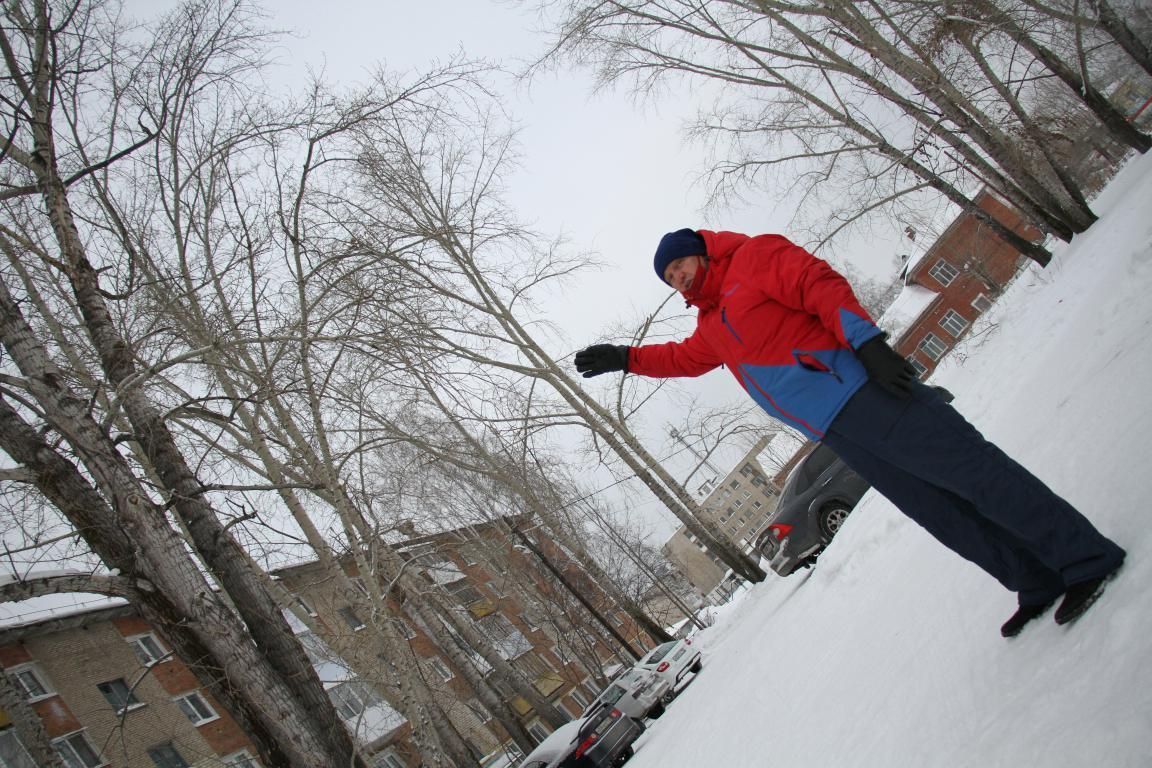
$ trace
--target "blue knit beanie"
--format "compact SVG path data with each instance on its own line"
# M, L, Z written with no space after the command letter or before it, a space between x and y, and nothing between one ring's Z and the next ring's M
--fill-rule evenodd
M659 279L664 283L664 272L669 264L676 259L687 256L700 255L706 255L706 246L703 237L691 229L685 228L664 235L660 241L654 256L654 268Z

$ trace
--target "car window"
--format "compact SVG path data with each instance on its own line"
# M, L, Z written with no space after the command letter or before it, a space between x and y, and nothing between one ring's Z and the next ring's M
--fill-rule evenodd
M807 458L802 461L796 472L795 481L792 486L793 494L804 494L839 457L831 450L820 443Z
M676 644L675 642L668 642L658 646L651 651L646 658L645 663L655 663L661 661L670 651Z
M626 692L626 691L623 687L614 684L608 687L600 698L601 701L610 704L614 704L619 701Z
M621 685L626 686L631 686L641 679L641 675L639 671L633 668L629 670L618 678L616 682Z

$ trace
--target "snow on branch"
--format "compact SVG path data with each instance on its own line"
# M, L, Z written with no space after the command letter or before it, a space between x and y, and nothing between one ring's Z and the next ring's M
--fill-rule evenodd
M67 593L88 593L130 599L141 589L151 589L151 585L141 580L134 580L116 575L101 575L79 571L52 571L16 578L9 576L0 577L0 602L15 602L48 595Z

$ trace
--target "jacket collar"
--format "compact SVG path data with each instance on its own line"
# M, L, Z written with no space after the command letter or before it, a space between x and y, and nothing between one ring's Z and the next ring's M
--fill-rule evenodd
M702 284L684 295L688 307L696 307L702 311L711 310L719 305L721 287L731 261L732 254L749 239L746 235L730 232L716 232L705 230L697 230L704 239L708 258L707 269Z

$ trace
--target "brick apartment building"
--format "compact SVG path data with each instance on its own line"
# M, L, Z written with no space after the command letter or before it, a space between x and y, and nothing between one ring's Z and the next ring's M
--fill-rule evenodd
M194 765L206 768L256 768L256 749L226 710L204 689L187 665L170 653L150 627L124 601L108 600L105 606L0 630L0 665L41 722L51 743L68 768L95 768L99 766L140 766L170 768ZM0 765L21 767L21 747L12 728L0 732Z
M53 746L69 768L186 768L258 768L256 750L233 719L199 684L192 672L124 601L108 600L102 607L0 628L0 664L41 721ZM509 518L459 531L410 536L394 547L426 577L429 588L444 588L520 674L563 712L576 717L599 691L614 668L631 661L590 618L588 605L640 653L654 644L629 617L622 613L562 549L536 529L524 533L532 547L518 546L508 527L525 521ZM367 636L360 594L346 594L313 562L278 570L273 578L294 597L286 615L309 655L337 711L374 768L410 768L422 762L406 720L384 701L379 684L389 673ZM482 765L499 764L519 753L448 657L397 604L387 619L402 629L439 704ZM497 691L514 707L530 736L541 741L550 730L514 691ZM18 768L19 743L0 710L0 766ZM543 557L568 585L581 590L584 604L576 600L540 561Z
M905 287L878 323L893 336L893 347L911 362L922 379L930 375L944 355L963 338L977 318L988 310L1025 261L1019 252L999 238L986 224L968 213L961 213L921 257L905 265L902 276ZM1024 222L1020 214L987 190L977 196L978 205L1014 231L1030 239L1040 239L1040 232Z

